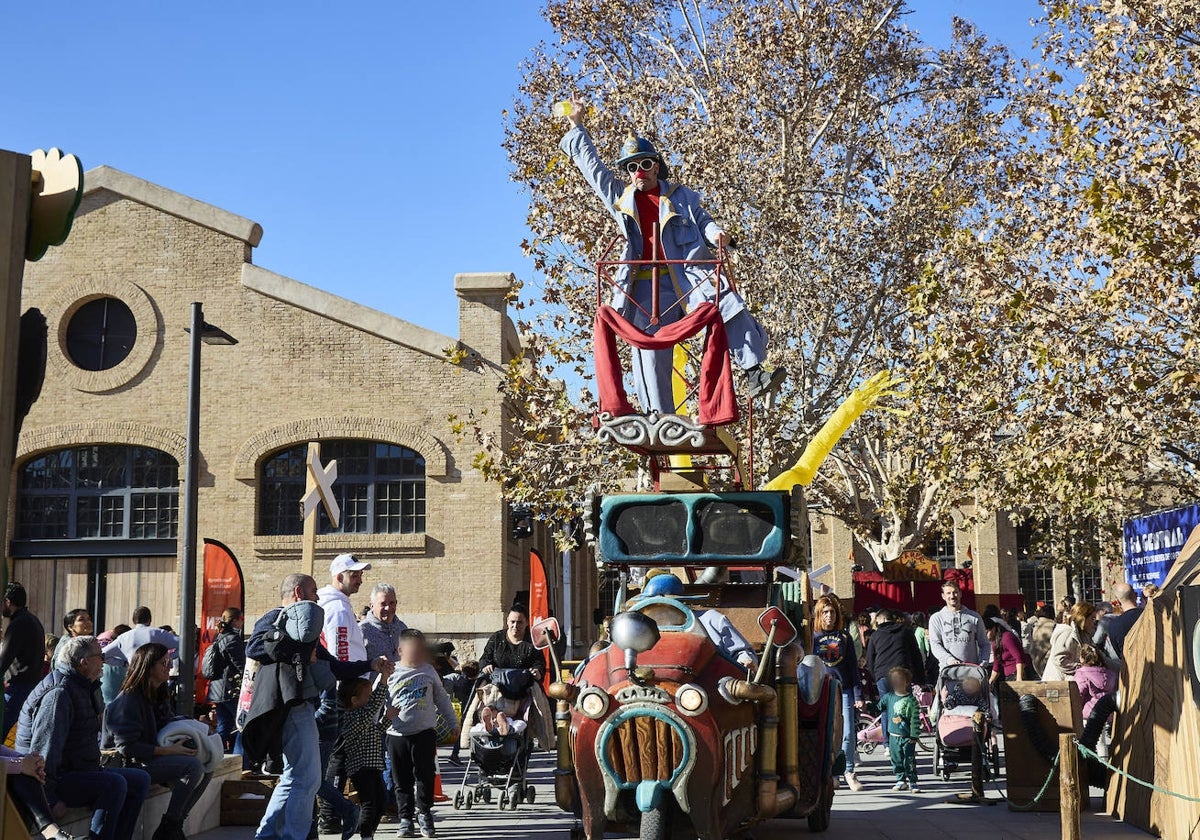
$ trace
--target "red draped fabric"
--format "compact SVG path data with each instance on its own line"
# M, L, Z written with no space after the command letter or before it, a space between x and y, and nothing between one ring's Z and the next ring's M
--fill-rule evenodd
M727 335L718 307L714 303L706 302L700 304L679 321L661 326L654 335L648 335L631 324L612 307L602 305L597 312L594 328L594 353L600 410L617 416L635 414L623 386L623 374L616 344L617 335L635 347L648 350L667 349L705 330L706 334L701 363L697 396L699 421L705 425L725 425L738 421L738 408L734 390Z
M907 582L884 581L882 574L875 572L860 572L853 575L854 585L854 604L856 610L861 611L877 607L907 611L911 600L911 584Z

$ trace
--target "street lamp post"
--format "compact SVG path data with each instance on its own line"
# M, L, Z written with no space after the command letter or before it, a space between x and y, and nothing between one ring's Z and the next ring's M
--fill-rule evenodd
M180 713L189 717L193 715L195 702L196 642L196 614L198 486L200 405L201 344L235 345L238 341L225 331L204 322L202 303L193 301L191 309L190 348L188 388L188 409L182 514L181 604L180 613L181 628L179 657L181 686Z

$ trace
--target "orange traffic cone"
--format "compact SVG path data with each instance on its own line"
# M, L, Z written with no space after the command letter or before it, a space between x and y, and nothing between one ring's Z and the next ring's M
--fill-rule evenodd
M438 760L435 774L434 789L434 802L449 802L451 798L444 794L442 784L442 779L440 771L440 760Z

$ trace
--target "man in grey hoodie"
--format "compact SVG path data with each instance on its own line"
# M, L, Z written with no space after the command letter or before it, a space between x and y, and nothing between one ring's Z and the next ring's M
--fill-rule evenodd
M396 615L397 603L397 595L394 587L387 583L378 583L371 589L370 612L359 622L369 659L384 655L394 662L399 660L398 645L401 633L408 628Z
M387 730L387 752L390 757L400 826L400 837L414 837L414 781L416 816L422 837L431 838L436 836L432 815L434 780L437 770L437 723L439 714L454 726L453 735L458 735L457 719L451 700L439 676L430 663L424 635L419 630L407 629L400 636L399 660L388 682L391 704L397 711Z

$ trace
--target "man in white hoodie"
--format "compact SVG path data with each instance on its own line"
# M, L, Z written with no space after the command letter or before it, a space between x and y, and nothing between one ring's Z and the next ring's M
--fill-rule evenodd
M320 642L337 659L344 662L364 660L368 658L363 634L350 601L350 596L356 594L362 585L363 573L371 569L371 564L359 562L352 554L339 554L330 564L331 584L318 590L318 605L324 609L324 624ZM341 795L343 779L341 757L333 752L340 728L335 690L324 691L316 715L320 739L320 753L323 784L321 790L320 827L324 833L340 833L340 826L334 812L349 813L349 807ZM342 825L350 826L350 820L343 817Z
M325 611L325 623L321 641L329 652L342 661L358 661L368 659L363 635L349 598L358 592L362 584L364 572L371 569L371 564L359 562L352 554L340 554L330 564L331 584L318 590L318 603Z

